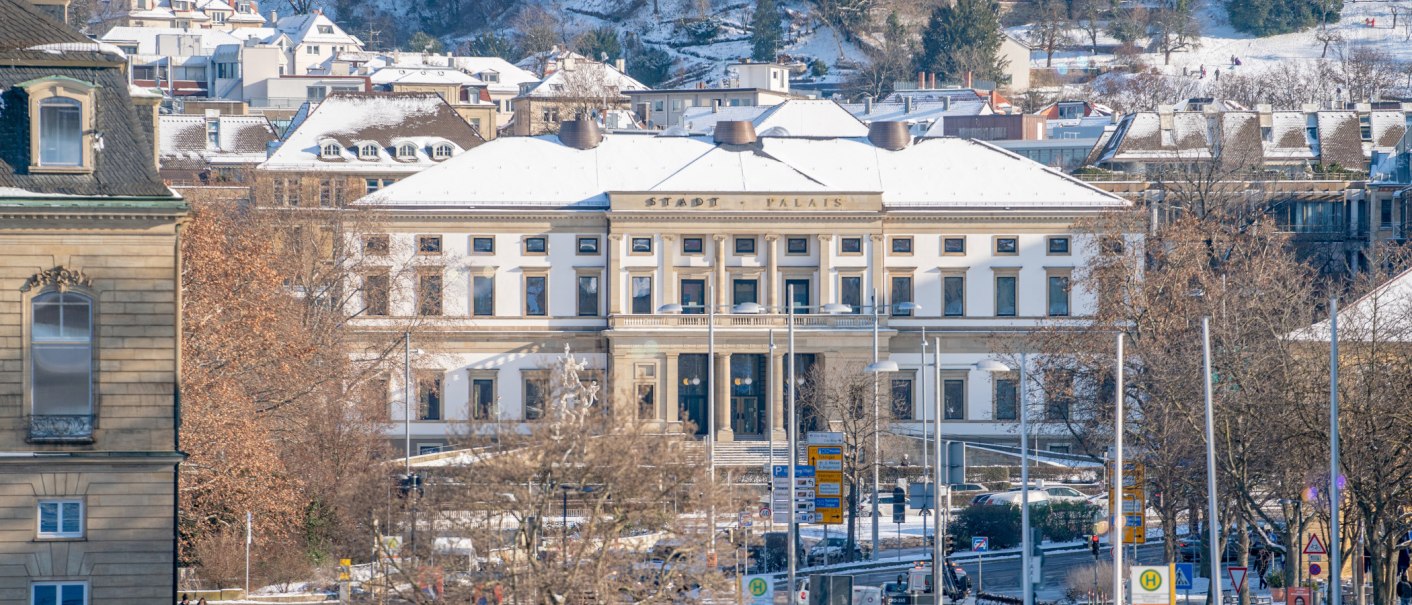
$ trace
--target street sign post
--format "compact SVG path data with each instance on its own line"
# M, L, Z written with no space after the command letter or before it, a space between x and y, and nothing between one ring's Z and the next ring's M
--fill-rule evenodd
M983 553L988 552L988 537L984 536L972 536L972 551L979 553ZM983 566L984 556L977 556L977 587L976 592L979 596L983 590Z
M1171 564L1163 566L1131 566L1131 605L1174 605L1175 599L1175 585L1172 581L1173 572Z
M1121 504L1121 513L1114 510L1115 496L1112 489L1107 492L1111 519L1118 519L1120 513L1123 520L1123 544L1145 544L1146 515L1145 466L1141 461L1125 461L1123 465L1123 500ZM1110 460L1107 464L1107 472L1112 476L1113 466Z
M976 552L988 552L988 537L982 536L972 536L972 550Z
M1310 534L1309 539L1303 549L1303 554L1310 555L1321 555L1328 554L1327 550L1320 539L1317 534Z
M773 605L774 589L774 582L771 576L767 575L742 576L742 593L745 597L745 604L750 605Z
M841 433L811 432L808 450L808 463L814 468L816 481L814 488L816 501L815 510L820 516L820 524L839 524L843 523L842 498L842 471L843 453ZM816 436L820 441L815 441Z
M1248 573L1248 567L1229 567L1228 572L1232 582L1233 591L1238 595L1243 589Z
M812 516L804 516L815 511L815 496L814 487L817 473L812 465L795 465L795 486L790 486L788 482L789 468L782 464L772 466L771 473L773 480L773 487L770 506L761 509L763 514L773 513L773 522L778 523L789 523L789 507L793 506L796 513L796 521L800 523L812 523Z
M1174 575L1173 580L1174 586L1174 590L1180 590L1184 592L1185 602L1190 604L1191 600L1190 593L1192 589L1193 579L1195 576L1195 563L1188 562L1174 564Z

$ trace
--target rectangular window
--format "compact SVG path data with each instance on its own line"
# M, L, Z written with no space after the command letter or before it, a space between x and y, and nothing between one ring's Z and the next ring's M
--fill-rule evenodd
M862 254L862 237L845 237L840 239L840 254Z
M732 285L732 304L737 305L745 303L758 303L758 280L754 279L734 279Z
M335 205L336 201L336 190L334 182L330 179L321 179L319 182L319 205L322 207L331 207Z
M631 237L630 248L631 253L638 254L648 254L652 253L652 238L648 237Z
M39 538L73 538L82 537L84 532L83 509L83 503L79 500L41 500L38 505L38 513L39 521L37 534Z
M580 275L577 279L577 315L583 317L599 316L599 275Z
M545 401L543 377L535 375L524 378L523 391L523 416L526 421L540 420L544 416Z
M966 404L965 399L965 381L961 379L943 379L944 420L964 420Z
M697 237L688 237L682 239L682 254L687 255L697 255L704 253L704 245L703 238Z
M420 235L416 237L417 243L417 253L424 255L437 255L441 254L443 249L441 236L431 235Z
M472 281L473 298L472 315L489 317L494 315L495 287L495 276L473 276Z
M577 246L577 253L580 255L599 255L599 246L600 240L596 237L579 237L576 242Z
M36 582L31 585L31 600L30 605L87 605L88 601L87 591L88 585L83 582Z
M493 237L487 236L483 237L472 237L472 254L494 254L495 250L495 241Z
M1391 198L1380 200L1380 226L1383 228L1390 228L1394 226L1393 217L1393 210L1394 204Z
M913 282L911 276L895 276L891 278L891 310L893 316L904 317L913 315L912 311L901 308L904 303L908 303L913 301Z
M697 279L685 279L681 281L681 299L679 304L683 307L682 314L705 314L705 280Z
M914 397L913 380L909 378L893 378L891 382L891 409L894 420L909 420L913 418L913 401Z
M420 373L417 377L417 402L418 406L416 419L423 421L434 421L442 419L442 396L443 376L441 372L429 373Z
M82 105L76 100L55 97L41 101L39 109L40 139L40 151L39 166L82 166L83 159Z
M526 276L525 281L525 315L530 316L547 316L547 276Z
M652 277L648 276L633 276L630 281L631 295L631 312L634 314L650 314L654 313L653 306Z
M1046 420L1055 421L1061 421L1068 420L1073 396L1073 376L1068 370L1052 370L1045 375L1044 380L1045 408L1044 415Z
M913 253L913 240L909 237L896 237L891 240L891 250L893 254L909 255Z
M428 316L438 316L442 314L443 285L443 277L439 269L434 271L419 271L417 278L417 307L419 315Z
M850 307L850 313L855 314L860 314L863 306L862 293L862 276L842 276L840 279L840 302Z
M1047 237L1047 253L1050 255L1066 255L1070 254L1070 238L1065 236Z
M638 419L649 420L657 418L656 403L656 385L649 383L640 383L636 385L636 395L638 406Z
M1010 378L1000 378L995 381L995 420L1017 420L1018 396L1017 380Z
M547 237L529 237L524 240L525 254L547 254Z
M1048 315L1053 316L1068 316L1070 312L1069 277L1061 275L1050 275L1048 279Z
M791 304L795 313L809 313L811 305L811 295L810 280L806 279L786 279L784 283L787 298L791 300Z
M1014 237L999 237L995 239L995 249L994 253L998 255L1014 255L1018 253L1018 238Z
M943 276L943 306L944 316L957 317L965 315L965 276Z
M473 378L471 382L471 416L473 420L494 420L496 416L495 380L490 378Z
M1017 315L1017 277L1012 275L996 276L995 315L1002 317L1013 317Z
M388 273L364 275L363 286L364 316L385 316L389 315L390 289L390 279Z
M368 235L363 238L363 254L369 256L386 256L390 250L390 240L388 235L384 234Z
M734 241L735 254L740 255L751 255L756 254L756 239L753 237L736 237Z
M786 249L788 255L806 255L809 253L808 242L808 238L802 237L791 237L787 239L787 245Z
M380 179L372 178L367 178L365 181L365 193L369 194L378 191L381 185Z
M965 248L965 237L945 237L943 240L943 253L947 255L964 255L966 251Z

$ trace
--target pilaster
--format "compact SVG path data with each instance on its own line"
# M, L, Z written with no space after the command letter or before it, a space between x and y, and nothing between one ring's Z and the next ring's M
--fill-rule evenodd
M716 436L716 441L733 441L733 431L731 427L730 381L730 353L717 353L714 372L715 386L713 395L715 401L711 402L713 408L711 413L715 414Z

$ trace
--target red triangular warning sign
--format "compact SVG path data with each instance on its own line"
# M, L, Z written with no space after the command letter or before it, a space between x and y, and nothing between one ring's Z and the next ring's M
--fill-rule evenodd
M1303 554L1315 554L1320 555L1327 554L1327 550L1320 539L1316 534L1311 534L1309 539L1303 550Z
M1232 586L1234 591L1237 592L1241 591L1247 576L1248 568L1244 567L1229 567L1228 571L1232 581Z

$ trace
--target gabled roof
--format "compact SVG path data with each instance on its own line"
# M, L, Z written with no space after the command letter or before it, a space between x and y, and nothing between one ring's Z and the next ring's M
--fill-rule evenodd
M163 167L174 160L217 160L247 163L257 163L264 160L269 144L277 139L274 129L266 117L257 115L225 115L209 119L201 115L172 114L160 116L160 129L159 154ZM212 119L217 122L218 144L215 148L208 147L208 122Z
M296 120L280 145L260 167L265 170L359 172L374 169L380 172L416 172L441 163L431 158L431 148L442 143L452 144L454 154L478 146L484 141L474 128L436 93L372 93L362 94L340 93L331 95ZM377 142L383 149L376 160L361 160L347 148L364 141ZM395 158L394 141L411 142L419 147L417 157ZM320 145L329 141L337 142L344 150L337 158L320 157Z
M575 58L565 64L561 63L560 69L549 75L520 96L546 98L575 97L574 88L585 84L595 87L603 87L620 92L628 90L648 90L647 86L609 65L591 60Z
M349 44L361 47L362 43L357 37L348 34L330 19L320 13L314 13L280 18L274 27L290 37L295 44L320 44L324 43L341 44ZM318 30L322 27L330 29L331 33L322 33Z
M802 191L880 193L887 208L911 210L964 211L1054 210L1059 212L1092 211L1126 206L1129 202L1027 159L986 144L955 138L923 138L896 152L878 148L863 137L761 137L753 145L718 145L705 136L651 136L609 133L596 148L581 150L563 145L555 136L499 138L364 199L368 204L414 208L605 208L609 193L672 190L735 193Z
M719 121L751 121L759 136L867 136L867 127L839 104L831 100L791 99L775 105L722 107L718 108L702 107L688 108L683 114L679 127L669 128L665 134L711 134Z

